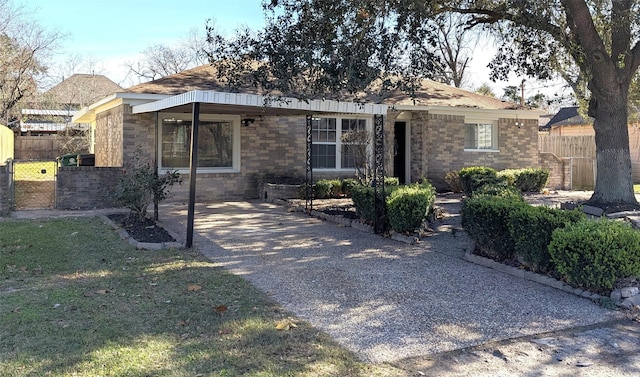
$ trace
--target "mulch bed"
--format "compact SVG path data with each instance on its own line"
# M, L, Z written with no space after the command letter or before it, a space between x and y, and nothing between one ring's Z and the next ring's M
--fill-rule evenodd
M138 216L126 213L124 214L113 214L106 216L115 223L127 231L132 238L140 242L153 243L172 242L176 241L167 231L152 220L147 218L141 221Z

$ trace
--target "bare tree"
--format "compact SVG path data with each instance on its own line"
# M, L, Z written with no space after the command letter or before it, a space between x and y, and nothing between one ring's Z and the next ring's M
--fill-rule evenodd
M169 75L174 74L199 65L204 64L208 61L207 56L203 53L207 38L206 31L203 29L201 33L198 28L192 28L187 35L174 45L170 45L157 44L146 48L142 53L142 59L135 61L124 63L137 82L141 82L153 80Z
M470 63L479 35L471 29L465 26L466 20L462 15L451 13L445 13L436 18L436 23L438 31L436 38L436 46L443 64L441 68L442 75L440 81L459 88L464 84L465 72Z
M17 106L19 102L36 94L39 82L47 71L46 63L49 56L62 36L59 32L49 32L40 27L35 21L31 19L31 14L23 6L14 6L10 0L0 0L0 119L7 122L17 116Z

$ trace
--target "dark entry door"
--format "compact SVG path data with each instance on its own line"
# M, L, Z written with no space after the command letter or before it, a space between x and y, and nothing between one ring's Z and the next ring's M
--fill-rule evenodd
M401 184L406 184L406 154L407 150L406 139L406 122L395 122L394 127L394 176L398 178Z

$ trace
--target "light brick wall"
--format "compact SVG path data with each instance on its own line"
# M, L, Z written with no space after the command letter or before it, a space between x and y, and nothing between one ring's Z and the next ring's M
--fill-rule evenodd
M412 123L412 153L417 154L412 159L412 175L417 174L417 178L425 176L439 189L449 189L443 178L446 172L472 166L487 166L499 170L510 168L525 168L538 166L537 136L537 122L533 120L525 120L525 126L519 128L515 126L516 119L499 119L497 124L498 128L498 142L499 152L480 152L464 150L465 121L464 116L453 115L421 114L415 113ZM428 120L425 126L423 118Z
M554 154L549 152L539 152L539 166L548 170L549 170L549 179L546 187L551 189L560 190L568 189L569 182L571 182L571 170L569 164L567 164L561 159Z
M97 114L96 117L95 142L95 165L101 167L122 167L123 157L123 105L117 107Z
M306 117L265 117L246 127L241 127L241 173L214 173L198 174L196 182L197 187L196 196L199 201L211 201L231 199L256 198L261 197L258 191L264 181L274 177L304 179L306 172L305 168L306 148ZM183 184L172 188L172 193L169 200L185 200L188 196L188 186L189 178L188 174L182 174Z
M113 191L122 174L122 168L110 167L100 167L83 166L79 167L59 167L56 180L56 209L79 209L106 208L115 206L113 198Z

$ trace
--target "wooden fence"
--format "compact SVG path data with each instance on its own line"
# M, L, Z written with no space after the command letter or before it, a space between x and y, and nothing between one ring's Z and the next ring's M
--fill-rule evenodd
M569 164L571 175L570 188L576 190L592 190L595 184L596 166L596 157L595 137L583 135L581 136L558 136L540 135L538 148L540 152L549 152L564 160L565 164Z

